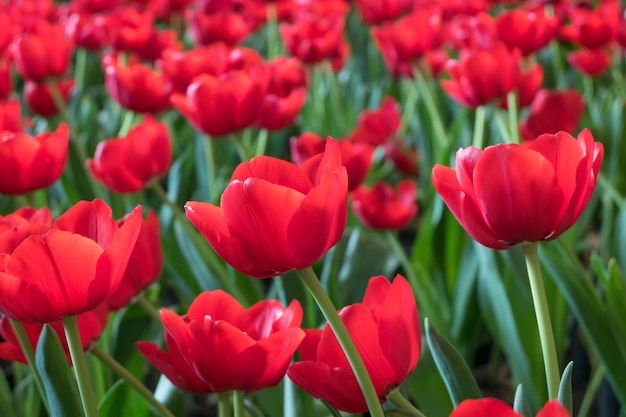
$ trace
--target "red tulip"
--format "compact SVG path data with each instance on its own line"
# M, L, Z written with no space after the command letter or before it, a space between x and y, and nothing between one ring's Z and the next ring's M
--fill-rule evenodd
M50 117L55 116L59 112L50 92L50 87L46 84L41 84L33 81L27 80L24 85L24 90L23 92L25 101L32 112L43 117ZM54 80L63 101L67 103L72 89L74 86L74 79L70 78L65 80Z
M580 119L585 109L585 103L582 95L574 89L561 91L555 90L540 90L531 105L530 109L530 113L526 119L521 122L520 130L522 137L526 140L531 140L539 136L544 133L554 134L560 131L572 132L576 130Z
M594 189L603 156L603 145L595 141L588 130L583 130L576 139L566 132L559 132L555 135L543 134L536 139L523 145L511 144L490 146L483 151L473 147L458 150L456 158L456 170L436 164L432 172L433 184L454 215L471 237L486 246L496 249L508 249L511 245L555 239L572 226L584 209Z
M567 40L578 44L589 49L597 49L616 41L619 29L620 15L619 5L617 1L602 1L598 7L592 10L580 7L573 10L569 15L570 25L564 26L561 30L561 35Z
M598 49L590 50L582 49L568 53L567 58L568 62L581 73L591 76L595 76L601 74L611 66L611 61L603 49Z
M176 32L173 29L161 30L153 29L147 42L140 48L135 51L138 58L144 61L154 62L162 57L162 54L167 50L181 50L184 46L178 41Z
M64 169L68 154L69 132L67 125L61 123L55 132L42 133L34 137L26 134L7 131L0 132L0 193L14 195L21 194L47 187L56 181Z
M474 50L488 50L494 47L498 42L498 36L496 22L493 16L485 12L482 12L475 15L456 15L451 20L447 21L444 27L446 42L453 48L461 51Z
M151 180L164 176L168 171L172 162L172 145L166 125L158 122L152 116L146 115L141 123L132 128L126 136L106 140L98 144L94 158L88 160L86 164L93 176L107 187L119 193L132 193L144 189Z
M165 76L172 84L175 91L184 94L189 86L196 77L202 74L208 74L218 77L232 70L249 69L263 65L263 58L254 50L244 47L232 48L220 42L203 47L199 47L186 51L173 51L169 50L164 52L162 58L158 63Z
M224 260L242 273L259 278L276 276L293 269L302 269L310 266L341 238L347 221L347 173L341 162L339 146L329 137L325 153L299 167L283 160L262 156L255 158L238 166L221 198L221 207L201 202L188 202L185 207L187 216Z
M515 88L517 95L517 106L519 110L531 104L535 96L540 89L543 83L543 68L539 63L535 64L525 72L519 74L518 82ZM507 97L503 97L500 102L500 107L504 109L508 109Z
M306 64L313 64L326 60L338 55L342 43L345 21L344 17L339 15L326 15L304 14L299 17L293 24L282 23L279 28L286 49L291 55L296 57Z
M373 158L374 148L367 143L358 143L348 140L337 140L339 146L342 162L346 169L348 176L348 193L356 188L364 181L371 166ZM326 142L319 135L312 133L305 133L297 137L290 138L290 146L292 159L296 165L300 165L312 157L324 152Z
M0 271L4 270L10 256L18 245L27 237L33 234L41 234L47 232L52 226L52 215L50 211L47 207L37 210L30 207L23 207L5 216L0 216Z
M124 6L116 9L106 16L105 29L108 44L113 47L116 51L126 51L133 52L143 48L148 41L153 32L153 24L154 16L148 12L141 12L134 7L128 6Z
M356 0L354 3L357 11L365 23L371 25L376 25L386 21L397 19L402 14L410 9L412 5L410 0L387 0L383 1L377 0Z
M396 101L392 97L386 96L378 109L370 110L365 110L358 115L357 126L350 136L351 141L359 143L365 143L375 147L383 144L390 140L397 131L400 125L401 119L401 114Z
M519 62L519 54L510 52L501 44L489 50L469 51L462 54L460 61L449 61L447 68L453 80L445 80L440 83L442 87L454 100L467 107L475 107L486 104L491 100L503 98L518 85L520 75Z
M286 309L276 300L263 300L245 310L232 296L221 290L201 293L194 301L185 316L181 317L166 309L161 309L161 319L166 331L165 336L168 352L163 351L154 343L139 341L136 345L141 353L175 385L181 389L194 392L225 392L235 390L250 392L277 385L283 377L295 351L304 337L304 332L300 327L303 311L295 299Z
M132 252L126 269L120 285L107 301L108 306L110 311L115 311L120 309L126 305L136 296L158 278L161 272L163 265L163 257L160 239L160 233L158 216L153 210L149 210L147 219L142 222L141 228L134 248ZM120 228L125 222L127 217L117 221Z
M421 349L421 339L419 319L414 296L408 283L404 277L397 275L391 284L386 278L380 276L371 278L369 282L362 302L345 307L338 313L354 341L367 369L381 403L385 402L388 394L402 383L417 365ZM286 373L294 383L314 397L325 400L338 410L356 414L366 412L368 408L351 367L328 323L323 330L308 330L307 335L299 350L302 361L291 364Z
M105 24L102 16L85 12L80 13L76 12L68 16L64 22L65 32L68 37L72 39L76 46L84 48L91 51L96 51L102 48L106 42Z
M243 41L254 29L254 22L242 14L229 10L223 10L207 14L200 11L191 10L187 10L185 17L189 25L191 35L197 44L206 45L223 42L228 45L235 45Z
M260 115L260 105L263 101L267 85L265 77L261 70L257 71L250 71L238 70L228 72L218 77L207 74L203 74L197 77L187 89L186 96L177 93L173 94L171 100L173 105L199 130L211 136L223 136L251 126L256 122Z
M453 411L450 417L489 417L493 416L504 417L522 417L522 414L515 412L511 406L500 400L492 398L483 398L481 399L475 399L465 400L458 405ZM557 400L552 400L545 404L543 408L538 412L537 417L571 417L566 408L560 404Z
M384 146L385 153L384 158L392 162L396 170L406 175L417 177L419 176L419 153L417 149L406 141L400 138L397 138L386 143Z
M115 57L108 55L103 58L103 64L105 75L105 83L107 91L113 99L123 107L134 112L155 114L165 110L171 106L170 99L172 88L171 84L164 79L163 75L144 65L135 63L125 66L118 64Z
M21 108L19 99L15 99L8 101L0 101L0 131L20 132L23 130L22 127Z
M268 62L267 66L269 75L269 80L267 93L263 101L260 117L257 123L258 127L270 130L279 130L287 127L292 124L299 113L307 97L306 80L306 75L299 60L295 58L289 58L280 56Z
M440 13L434 10L426 8L421 10L417 10L395 21L384 23L377 27L372 27L371 33L388 67L392 69L400 63L410 66L428 52L436 49L442 44L442 22Z
M19 74L25 79L41 82L50 77L61 77L66 73L69 66L73 48L73 42L65 37L64 28L60 25L50 24L44 21L39 21L32 32L23 33L16 38L12 45L12 54Z
M77 321L81 342L84 351L88 351L91 347L99 338L106 325L108 317L108 311L103 304L99 308L77 315ZM4 340L0 345L0 358L6 360L19 362L27 365L27 360L21 348L12 326L7 316L3 316L0 320L0 335ZM62 321L48 323L57 334L64 350L69 364L71 365L71 358ZM24 323L23 326L33 347L36 347L43 328L43 324L32 324Z
M82 201L76 204L55 221L52 229L43 234L35 234L27 237L16 247L6 263L4 271L0 273L0 311L13 319L27 323L48 323L89 311L104 303L117 288L122 277L141 226L141 208L137 207L121 228L111 217L111 210L101 199L90 202Z
M7 54L5 57L0 56L0 100L6 100L13 91L12 76L12 66L10 60L10 55Z
M403 229L413 220L417 213L418 207L415 201L417 192L416 184L411 180L405 180L397 183L397 191L392 188L388 183L382 182L376 183L371 189L361 185L352 192L352 206L355 213L359 220L367 226L373 229Z
M519 48L523 56L527 56L536 52L548 45L555 37L559 28L559 20L556 16L547 17L543 8L539 8L535 10L516 9L503 12L495 19L499 37L509 49Z

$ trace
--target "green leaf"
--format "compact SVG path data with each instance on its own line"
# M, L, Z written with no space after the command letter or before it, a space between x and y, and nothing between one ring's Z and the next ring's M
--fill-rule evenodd
M513 406L514 410L518 413L525 417L532 417L533 415L530 410L524 396L524 392L521 383L517 388L515 394Z
M434 359L436 365L443 379L453 403L456 406L464 400L469 399L482 398L481 393L469 367L454 346L432 326L426 318L425 323L425 331L428 345Z
M47 396L52 417L83 416L83 409L75 379L67 362L67 358L57 334L50 326L46 325L43 330L39 339L36 351L36 367L40 374Z
M572 380L573 362L569 362L564 371L563 372L560 383L557 398L562 405L568 410L570 415L573 415L573 408L572 385Z
M118 380L111 388L100 402L98 407L100 416L105 417L129 416L138 417L147 417L158 416L158 414L152 412L147 401L123 380Z
M3 410L3 416L8 417L17 417L18 415L15 409L14 409L12 392L4 372L0 372L0 410Z

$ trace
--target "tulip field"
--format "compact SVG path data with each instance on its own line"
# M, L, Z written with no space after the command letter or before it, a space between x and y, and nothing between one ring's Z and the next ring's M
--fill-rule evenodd
M5 0L0 5L0 417L337 417L355 415L378 417L626 417L626 168L626 5L614 0Z

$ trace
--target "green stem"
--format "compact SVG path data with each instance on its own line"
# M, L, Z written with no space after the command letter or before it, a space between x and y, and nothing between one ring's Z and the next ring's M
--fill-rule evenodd
M242 132L238 132L233 135L237 151L241 162L246 162L250 160L250 153L249 149L244 140Z
M349 120L346 115L344 107L341 98L340 92L341 90L337 78L337 74L335 73L329 60L325 60L321 69L326 77L328 82L328 89L330 94L334 109L333 115L336 129L333 133L339 135L347 131L347 126L345 126L345 122Z
M388 398L391 402L399 408L409 411L413 414L422 417L427 417L400 393L399 389L395 389L389 394Z
M345 325L339 316L335 307L320 282L312 268L308 268L297 271L309 291L312 295L329 324L344 352L352 368L361 389L369 410L372 417L384 417L384 413L381 406L379 399L371 379L363 361Z
M86 70L87 58L88 51L84 48L77 48L76 53L76 62L74 70L74 77L77 85L81 90L81 94L84 94Z
M429 282L416 274L415 270L403 247L396 234L390 230L386 234L387 241L402 266L403 271L410 284L419 306L422 312L421 315L428 318L437 328L443 326L443 321L439 315L440 309L436 308L437 303L435 299L432 295L431 287Z
M159 312L145 296L146 295L142 292L135 298L135 302L152 318L159 322L161 321Z
M516 91L514 90L507 94L508 119L509 127L509 132L512 142L518 144L522 141L520 140L519 127L518 100Z
M207 140L204 141L204 153L210 192L211 197L210 201L217 201L218 192L219 194L217 183L217 170L215 156L215 146L214 139L207 135Z
M268 54L267 59L270 60L276 57L280 54L280 41L278 29L278 24L276 12L276 7L275 3L271 2L267 2L266 8L267 20L267 25L266 30L267 38Z
M505 143L514 143L512 138L509 132L506 122L503 118L503 113L498 109L494 109L495 117L495 121L499 131L502 137L502 141Z
M449 148L450 144L443 121L441 114L438 109L428 83L425 79L419 68L416 66L413 71L418 88L421 87L423 100L432 123L433 123L434 135L437 139L435 143L441 144L439 157L449 158L446 151Z
M404 108L402 113L401 124L398 134L401 138L405 137L415 113L417 103L418 93L418 89L416 84L410 81L406 99L404 104Z
M152 392L131 373L111 356L97 346L91 347L91 353L100 360L141 395L143 397L164 417L175 417L173 413L155 398Z
M35 379L37 388L47 411L51 415L43 382L36 366L35 357L35 352L32 344L22 323L11 319L10 322L23 353L27 360L27 362L30 367Z
M233 393L234 413L234 417L245 417L245 392L240 390L234 390Z
M475 108L475 119L472 144L478 149L482 149L484 145L484 133L486 117L486 107L482 105Z
M117 136L119 137L123 137L127 135L132 126L135 119L135 115L136 114L131 111L126 111L123 109L121 110L125 113L124 114L121 126Z
M584 396L582 401L578 412L577 417L587 417L588 414L593 404L602 381L606 375L604 367L599 364L594 370L589 381L585 391Z
M218 417L232 417L232 409L231 396L231 392L227 392L223 393L218 393Z
M81 340L78 326L76 316L72 316L63 318L63 324L75 374L78 385L85 417L99 417L97 404L84 353Z
M558 361L550 315L544 286L538 252L538 243L523 245L532 297L537 321L542 350L546 375L549 399L553 399L557 398L560 379Z
M257 139L257 143L255 152L255 156L257 156L264 155L267 145L268 137L268 133L267 129L261 129L258 134Z
M54 103L64 121L68 124L70 131L70 135L73 140L80 158L83 163L89 158L86 150L82 143L79 139L79 135L70 119L68 110L65 102L58 87L57 80L53 79L46 83L47 85Z
M32 191L30 192L25 193L25 196L29 206L35 208L36 208L35 194Z

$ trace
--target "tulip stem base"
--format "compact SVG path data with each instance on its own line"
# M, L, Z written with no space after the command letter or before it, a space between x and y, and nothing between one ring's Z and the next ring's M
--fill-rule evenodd
M474 125L473 134L472 145L479 149L482 149L484 145L484 131L486 119L486 107L481 105L476 108L475 113L475 121Z
M232 417L232 401L231 396L232 398L231 392L218 393L218 417Z
M532 297L536 316L542 350L546 375L549 399L556 399L558 393L560 378L558 361L550 315L542 275L538 252L538 243L523 245Z
M395 389L389 394L388 398L391 402L399 408L405 410L410 411L412 415L423 417L427 417L418 409L400 393L399 389Z
M369 374L353 340L343 322L338 314L336 309L312 268L308 268L297 271L306 286L318 305L334 333L346 356L352 368L363 394L372 417L384 417L384 413L381 406L379 399Z
M157 400L149 389L144 385L131 373L112 357L97 346L95 346L90 350L93 354L116 374L125 381L142 396L164 417L174 417L173 413Z
M35 352L30 340L22 323L15 320L10 320L11 325L18 340L20 347L26 358L35 379L38 391L49 414L50 412L45 389L40 375L35 363Z
M83 349L76 316L71 316L63 318L63 324L70 353L84 411L86 417L99 417L96 400L92 383L90 377L86 360Z
M518 117L519 119L518 110L518 96L515 89L507 94L508 119L510 136L512 143L520 144L519 124Z
M240 390L234 390L233 393L234 415L234 417L245 417L245 392Z

